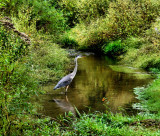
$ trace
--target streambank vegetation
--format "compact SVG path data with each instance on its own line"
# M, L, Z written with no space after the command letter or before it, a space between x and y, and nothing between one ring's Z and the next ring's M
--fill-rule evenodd
M36 110L36 106L30 101L34 96L44 92L38 88L42 85L49 82L54 82L61 78L65 73L69 63L70 63L67 51L60 47L73 48L80 50L90 50L100 54L106 55L120 59L120 63L150 70L154 73L159 73L160 63L160 2L156 0L92 0L39 0L8 0L0 2L0 135L109 135L113 136L122 135L159 135L160 121L160 104L159 100L160 94L160 81L158 75L153 83L143 88L135 88L135 93L140 101L140 103L133 106L141 111L135 116L131 116L120 114L113 114L107 110L105 113L96 112L98 113L80 114L77 109L78 118L71 113L61 116L56 119L39 115Z

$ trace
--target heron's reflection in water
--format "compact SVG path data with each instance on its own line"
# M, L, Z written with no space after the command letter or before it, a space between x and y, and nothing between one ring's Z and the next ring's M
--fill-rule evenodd
M74 108L69 101L67 95L66 96L65 94L64 99L53 99L56 104L65 112L69 112L69 111L73 113L74 115L75 113L75 109Z

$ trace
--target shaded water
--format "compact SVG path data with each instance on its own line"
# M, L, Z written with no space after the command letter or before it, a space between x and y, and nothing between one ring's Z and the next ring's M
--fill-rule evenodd
M129 114L133 114L135 112L132 108L132 104L137 101L133 92L133 88L146 85L151 81L151 76L144 71L137 69L116 65L116 62L106 57L99 57L92 55L79 59L78 60L78 70L76 76L70 85L68 92L66 97L64 93L65 89L63 88L53 91L55 84L46 86L44 88L48 93L40 97L40 103L44 106L39 112L43 114L48 116L55 117L66 112L71 111L75 113L74 105L80 112L84 112L93 111L101 111L110 110L114 113L119 112L124 112ZM105 97L106 100L103 103L102 99ZM125 109L122 111L119 109Z

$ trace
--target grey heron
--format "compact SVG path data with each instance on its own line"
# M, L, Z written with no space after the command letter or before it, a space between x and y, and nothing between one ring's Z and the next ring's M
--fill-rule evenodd
M83 57L80 55L76 57L75 60L75 67L72 73L69 74L62 78L53 89L54 90L58 89L59 88L66 87L65 92L66 95L69 86L76 74L78 65L77 63L77 59Z

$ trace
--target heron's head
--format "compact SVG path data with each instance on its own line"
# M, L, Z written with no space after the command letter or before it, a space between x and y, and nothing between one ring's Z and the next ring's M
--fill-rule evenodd
M75 61L79 58L80 58L84 57L82 55L78 55L75 59Z
M79 55L75 58L79 59L77 58L82 58L84 56L81 55Z

